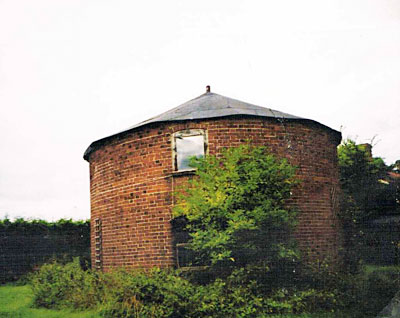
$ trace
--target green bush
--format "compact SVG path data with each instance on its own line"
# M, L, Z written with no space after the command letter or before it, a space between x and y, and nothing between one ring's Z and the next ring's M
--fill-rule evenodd
M196 169L196 177L189 181L189 186L177 192L177 203L174 207L173 213L174 217L186 220L185 229L189 237L188 246L197 256L195 261L201 264L208 265L209 269L221 274L229 275L234 269L251 265L266 266L270 267L275 263L298 257L298 252L291 234L297 222L297 212L287 204L290 198L292 187L298 183L295 177L295 169L284 159L278 159L269 153L265 147L253 147L249 145L242 145L236 148L230 148L223 151L220 156L208 156L204 158L193 158L190 165Z
M351 275L336 271L326 263L317 263L313 265L296 265L294 273L290 276L285 275L273 282L273 276L277 274L267 270L242 268L235 270L224 279L218 278L203 284L195 280L197 276L184 274L178 271L154 269L149 271L138 270L130 271L121 269L110 273L102 273L95 271L83 270L77 259L73 262L63 265L56 262L42 266L31 278L34 295L34 304L41 307L82 309L97 308L104 318L142 318L146 317L161 318L193 318L242 317L257 318L266 317L270 315L297 314L322 311L327 312L354 309L351 317L373 317L386 306L399 287L398 282L399 273L397 269L376 269L356 275ZM257 272L260 276L253 276Z
M34 304L39 307L52 308L60 308L67 307L76 309L79 308L92 308L98 305L104 294L104 285L100 273L82 269L79 259L77 258L73 261L64 265L55 261L52 263L43 265L40 270L34 273L30 278L31 283L34 295Z
M374 317L388 304L400 287L399 282L399 274L397 270L388 270L381 268L364 275L364 279L360 279L356 285L357 287L357 293L354 298L362 310L364 317Z
M387 264L391 261L396 261L396 248L390 243L394 240L384 232L384 227L376 227L369 229L366 225L373 219L399 213L399 205L396 200L396 185L391 182L380 182L388 178L388 172L395 172L394 166L387 166L381 158L371 156L371 146L364 144L357 145L353 140L344 140L338 148L338 161L340 176L341 195L340 202L340 212L338 216L343 226L343 247L342 256L349 271L356 273L360 268L361 261L383 262ZM371 243L377 239L382 241L380 246L387 249L384 259L376 247L371 250Z
M302 285L303 291L307 286L315 288L320 291L330 292L332 297L328 297L324 303L320 303L317 308L328 310L336 310L353 309L352 318L365 317L375 317L390 301L400 287L399 281L400 273L398 268L394 267L377 267L373 268L369 267L367 271L361 271L357 274L353 274L334 270L334 268L325 263L321 263L318 267L308 265L303 267L303 271L301 275L301 281L297 285Z
M224 317L255 317L262 309L262 302L247 291L246 287L238 288L229 288L226 282L219 279L207 285L196 285L172 273L155 270L148 274L142 273L115 273L111 275L114 287L110 292L106 304L100 312L104 317L115 318L141 318L147 317L162 318L207 317L211 318Z
M189 303L193 292L193 286L186 280L176 275L169 271L163 271L158 269L154 269L146 273L143 271L134 271L119 270L109 274L105 274L104 278L106 286L106 303L102 308L101 312L104 317L170 317L188 317L187 314L193 304Z
M200 317L255 317L273 313L277 314L303 312L315 309L329 297L325 292L310 289L306 290L287 289L267 288L255 280L243 269L236 270L230 276L223 279L217 279L204 285L192 281L177 271L154 269L150 271L135 271L119 270L106 274L82 269L77 258L74 262L63 265L56 262L42 266L39 271L32 275L31 282L34 295L34 304L39 307L54 308L71 308L76 309L99 308L102 317L124 318L157 317ZM254 270L248 271L254 275Z
M121 318L155 317L160 318L200 317L256 317L262 310L262 299L252 294L247 286L229 286L229 282L218 279L206 285L195 284L173 272L153 270L149 273L120 271L107 275L107 284L111 287L107 296L106 305L102 308L101 313L104 317Z
M313 289L304 290L288 289L283 288L278 290L268 298L266 299L264 307L268 310L269 313L280 314L300 313L322 311L320 310L329 311L335 310L336 296L333 292L324 290L320 291Z

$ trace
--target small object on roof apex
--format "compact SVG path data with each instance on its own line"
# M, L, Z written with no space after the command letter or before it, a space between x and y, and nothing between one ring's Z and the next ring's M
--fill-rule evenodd
M210 85L207 85L206 88L206 93L209 93L211 89Z

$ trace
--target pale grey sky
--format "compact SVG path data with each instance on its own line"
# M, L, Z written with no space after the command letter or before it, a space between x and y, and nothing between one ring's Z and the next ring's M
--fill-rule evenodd
M62 218L84 219L90 216L88 163L82 159L83 152L91 142L163 112L203 93L208 83L214 92L234 98L318 121L362 142L366 142L375 137L374 155L383 157L389 164L400 158L400 0L355 0L211 1L171 0L167 1L35 0L0 0L0 216L55 219Z

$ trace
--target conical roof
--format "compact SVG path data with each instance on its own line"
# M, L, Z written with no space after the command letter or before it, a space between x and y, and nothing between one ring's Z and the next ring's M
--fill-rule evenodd
M208 92L157 116L149 119L127 129L131 129L136 128L148 124L156 122L175 121L191 120L211 118L239 115L270 117L285 119L302 119L302 118L275 110L255 105L220 95L215 93Z
M120 132L93 142L85 152L84 157L87 161L90 154L104 142L109 139L125 132L145 126L152 123L162 122L196 120L200 119L217 118L231 116L254 116L275 118L279 120L302 120L314 122L314 121L292 115L268 108L263 107L244 102L208 91L207 92L185 103L159 115L130 127Z

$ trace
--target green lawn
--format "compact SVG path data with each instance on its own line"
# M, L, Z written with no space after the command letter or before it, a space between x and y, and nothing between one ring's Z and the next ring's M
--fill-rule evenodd
M31 308L33 295L29 286L13 286L8 285L4 286L0 286L0 318L99 318L100 316L94 312L84 311L86 312L72 312L68 310L61 310L39 309Z

